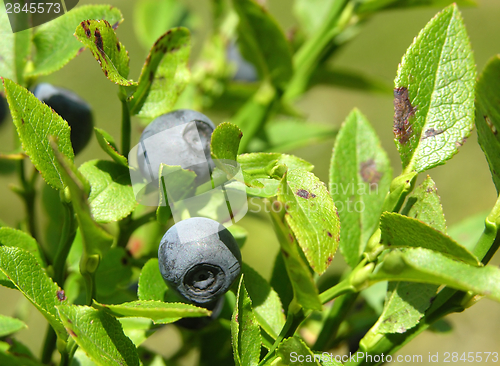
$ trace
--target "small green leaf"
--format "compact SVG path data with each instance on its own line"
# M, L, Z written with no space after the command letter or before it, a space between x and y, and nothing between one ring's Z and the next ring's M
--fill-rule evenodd
M476 122L478 137L478 141L486 157L497 192L500 192L500 135L498 134L500 129L500 105L498 102L498 96L500 92L500 56L498 55L489 60L478 81L476 93Z
M283 255L279 252L278 252L275 259L272 273L270 281L270 284L272 287L278 294L283 305L284 313L287 314L288 312L288 307L292 300L294 295L294 290L292 284L288 275Z
M33 40L36 52L33 62L34 69L28 73L29 76L42 75L47 75L61 68L78 54L82 47L81 43L76 40L74 36L75 29L82 21L90 19L100 20L105 19L116 28L123 20L122 14L117 8L107 5L85 5L72 10L64 15L42 25L36 28L33 36Z
M74 156L70 138L70 129L67 123L55 112L49 107L40 101L31 93L26 89L10 80L4 78L3 82L13 121L16 126L17 131L22 143L24 151L26 152L35 166L41 173L46 182L54 188L62 190L65 186L61 173L56 163L54 153L51 148L49 142L49 136L54 136L57 140L59 149L66 158L72 160Z
M236 161L238 151L239 143L243 135L240 129L236 125L226 122L217 126L212 135L211 140L211 154L214 159L223 160L227 160Z
M94 129L97 140L103 151L107 153L115 162L124 166L128 168L128 163L127 158L120 154L112 136L105 131L99 128L94 127Z
M4 337L11 334L15 333L20 330L28 327L27 326L23 321L22 321L16 318L13 318L0 314L0 337Z
M249 296L245 287L243 276L241 276L238 289L236 305L232 316L231 325L231 332L233 344L234 359L236 366L255 366L259 364L260 352L262 342L258 323L252 308L252 301Z
M154 324L150 319L137 317L137 318L132 317L130 318L118 318L121 324L124 332L127 337L131 339L135 346L138 347L154 332L153 325Z
M124 166L114 162L101 160L93 160L87 162L80 166L79 171L88 181L91 187L89 201L92 214L95 221L102 223L107 223L120 220L130 214L138 204L135 197L130 181L129 170Z
M243 262L242 271L246 280L246 288L250 297L254 314L261 327L270 335L275 339L276 339L285 323L285 318L280 300L277 293L272 288L267 281L248 265Z
M156 258L150 258L143 267L139 278L138 289L138 296L139 300L152 300L163 301L165 294L168 290L159 270L158 259Z
M244 228L238 225L232 225L227 228L228 230L232 235L238 244L239 248L243 248L248 236L248 231Z
M309 268L301 255L300 250L293 234L287 224L272 210L271 216L276 234L279 241L285 268L292 286L294 299L305 309L317 310L321 310L322 306L316 285L313 279Z
M161 324L170 323L186 317L204 317L212 315L210 311L204 308L200 308L193 305L181 303L166 303L161 301L151 300L141 300L137 301L129 302L116 305L108 305L100 304L94 301L94 307L104 310L115 316L122 317L144 317L152 319L157 324Z
M357 265L368 240L378 225L383 202L391 184L392 172L389 159L373 129L366 118L359 110L355 109L347 117L339 132L334 145L330 169L330 175L329 190L339 214L342 229L340 235L340 249L348 264L353 268Z
M370 282L387 281L406 281L428 283L438 285L445 285L458 290L464 291L468 291L489 297L500 302L500 269L493 266L476 267L459 261L454 260L440 253L424 248L409 248L402 250L395 250L389 253L384 259L381 265L377 266L370 278Z
M437 188L433 180L428 175L425 181L423 181L407 199L407 203L402 212L403 215L417 219L437 230L445 234L446 232L446 223L439 195L437 193Z
M240 21L238 28L239 39L242 55L253 63L260 71L264 75L269 78L276 87L282 89L291 77L293 73L292 57L289 45L283 33L278 24L266 10L253 0L233 0L234 7L238 14Z
M175 28L168 31L158 39L152 47L144 65L142 69L137 88L129 102L130 113L133 115L137 114L142 117L148 117L155 118L170 111L173 107L178 97L186 86L190 78L190 73L187 65L191 48L190 35L189 30L185 28Z
M127 79L129 72L129 58L128 53L123 45L119 42L115 33L109 22L105 20L85 20L80 23L76 29L75 35L79 41L88 47L98 62L107 78L117 84L125 86L137 85L137 83Z
M34 256L21 248L0 246L0 271L4 273L12 282L16 287L41 313L55 330L59 338L65 339L67 335L56 310L55 306L67 303L66 296L59 286L51 280Z
M334 203L324 184L313 174L300 169L291 169L284 175L278 194L278 200L283 204L286 211L285 217L288 224L293 231L311 267L316 273L321 274L328 268L338 247L340 236L340 223L338 214Z
M107 296L114 293L121 288L126 288L129 284L133 273L126 251L120 247L112 248L104 254L96 271L96 277L99 281L96 281L96 287L97 295Z
M459 11L456 5L451 5L434 17L418 35L403 57L395 81L394 104L395 108L394 125L395 140L405 172L415 171L421 172L444 163L457 153L459 147L463 144L473 128L474 110L475 62L465 27Z
M477 266L481 265L480 261L470 252L465 248L451 239L450 237L418 220L394 213L385 212L381 218L382 243L392 248L397 247L418 247L430 249L437 251L452 258Z
M86 306L66 305L56 307L60 316L68 332L79 346L83 349L93 362L102 366L139 366L140 363L135 346L129 338L125 336L120 322L115 318L105 312L96 310Z
M138 299L144 301L151 300L155 301L176 302L182 302L181 297L174 291L168 288L159 270L158 260L156 257L148 260L141 270L138 286Z
M377 333L403 333L415 326L424 315L426 310L430 306L432 297L436 295L438 287L435 285L424 284L404 281L402 282L390 282L387 289L386 302L383 312L377 322L370 331Z
M293 155L282 154L278 153L250 153L238 155L237 160L243 171L256 178L272 178L271 173L273 168L279 165L284 165L289 169L301 169L307 171L312 171L314 167L312 164L304 160Z
M332 139L337 134L337 129L331 126L323 124L311 123L300 120L291 119L289 120L284 120L270 121L266 124L265 129L268 145L265 151L281 152L288 151L301 147L316 144L328 139Z
M13 353L7 352L0 350L0 364L2 365L15 366L42 366L42 364L36 361L27 358L23 355L18 355Z
M32 237L26 233L12 228L6 227L2 227L0 230L0 245L3 245L13 247L17 247L25 250L33 255L41 266L44 267L46 266L45 261L42 256L39 246L36 240Z

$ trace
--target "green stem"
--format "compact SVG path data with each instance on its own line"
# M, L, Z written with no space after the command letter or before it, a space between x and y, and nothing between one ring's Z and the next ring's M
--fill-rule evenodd
M340 325L351 308L357 298L358 293L347 293L336 299L333 304L329 312L316 341L312 349L319 351L328 349L329 344L335 339Z
M44 364L48 364L51 362L53 353L56 346L57 337L55 332L53 328L49 325L47 329L43 347L42 350L41 362Z
M128 103L125 98L121 98L122 108L122 116L121 139L122 145L121 152L124 156L128 156L130 150L131 138L131 124L130 113Z
M67 257L76 234L76 230L77 224L74 215L73 207L71 203L62 202L64 210L62 230L57 252L54 261L54 280L61 288L64 284L64 281Z
M301 306L296 304L291 303L289 309L289 313L286 320L285 324L282 329L271 348L264 358L260 361L259 366L261 366L268 362L268 360L272 357L283 340L287 338L292 336L305 318L309 315L310 311L306 314Z
M284 96L284 101L289 101L302 94L307 88L310 79L327 47L332 41L343 29L351 18L353 10L352 6L348 6L350 0L339 0L333 2L331 9L328 12L328 16L313 36L304 43L294 56L294 66L295 72L288 86Z
M351 283L351 275L349 277L327 290L321 293L319 296L321 303L324 304L342 295L346 294L350 292L355 292L355 289Z

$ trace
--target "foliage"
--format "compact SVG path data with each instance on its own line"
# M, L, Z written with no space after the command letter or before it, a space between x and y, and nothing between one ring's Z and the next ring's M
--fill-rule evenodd
M17 228L0 227L0 285L20 291L50 323L40 360L16 340L15 333L27 326L22 320L0 315L0 364L35 365L52 363L55 349L60 353L60 365L173 365L193 348L200 348L200 365L299 365L295 354L315 365L340 365L317 356L343 341L353 342L362 330L359 350L372 355L390 355L447 315L464 310L485 296L500 302L500 269L487 264L500 245L500 197L484 221L484 231L477 242L458 242L447 234L446 223L435 183L429 176L416 188L417 175L446 162L456 154L475 126L498 192L500 188L500 103L500 55L492 58L478 80L470 42L458 6L450 1L341 0L337 1L295 0L295 12L300 25L297 37L289 40L274 17L256 0L213 0L213 27L198 59L190 59L192 30L177 25L197 26L197 18L175 0L157 2L138 0L135 23L138 39L151 47L137 82L129 78L129 55L114 31L123 20L119 9L102 5L82 6L36 29L10 34L2 9L0 23L0 76L20 143L17 151L0 153L0 162L15 160L20 185L12 188L26 203L26 221ZM129 173L131 116L137 115L147 122L180 106L200 110L223 110L233 116L214 130L211 142L212 159L238 161L248 196L260 198L267 207L280 247L270 282L244 262L241 276L226 295L222 314L184 302L161 278L155 251L160 237L172 223L172 214L162 201L156 210L137 203ZM356 108L346 118L339 131L306 121L294 108L294 102L318 82L386 93L387 87L369 77L331 69L329 62L336 56L339 43L350 40L363 21L390 7L408 8L425 5L446 6L418 34L403 57L394 82L394 142L402 160L402 172L394 178L388 157L368 119ZM93 54L104 75L118 87L118 96L123 107L121 146L103 129L95 128L96 140L109 159L87 161L76 167L67 122L28 91L38 76L50 74L63 67L86 48ZM182 329L185 344L170 360L148 353L139 345L162 324L203 321L209 326L196 330ZM310 163L284 151L337 135L330 163L329 182L321 182ZM238 51L254 68L256 80L243 84L231 79L237 66L225 54L237 38ZM59 232L39 236L34 205L38 197L37 176L43 177L43 199L51 229L58 226ZM343 276L320 289L318 278L327 270L339 248L348 268ZM379 313L357 295L368 287L386 298ZM148 225L148 239L140 250L133 250L130 238ZM196 178L193 172L162 165L161 170L182 172L183 184ZM351 310L357 303L369 315L363 326ZM241 246L249 233L235 225L230 229ZM232 167L218 161L213 174L232 174ZM315 333L314 340L301 338L300 328ZM380 363L359 359L346 365L371 365ZM28 165L36 169L29 178L24 171ZM319 332L312 324L320 316ZM468 233L453 231L455 239ZM371 287L388 280L388 286ZM216 210L208 202L205 211Z

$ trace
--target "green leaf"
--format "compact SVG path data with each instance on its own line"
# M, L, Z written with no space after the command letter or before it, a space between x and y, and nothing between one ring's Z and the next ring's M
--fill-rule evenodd
M320 354L315 355L305 343L303 340L296 336L285 339L279 346L277 353L281 360L278 365L294 366L303 365L315 365L320 366L327 363L321 363L320 361L330 362L328 365L336 366L341 364L335 361L331 361L330 358Z
M284 165L289 169L301 169L307 171L312 171L314 167L312 164L304 160L293 155L290 155L278 153L250 153L238 155L237 160L243 171L251 175L256 178L272 178L271 174L273 169L274 168L279 165Z
M407 199L407 203L402 212L403 215L417 219L437 230L445 234L446 232L446 223L439 195L437 193L437 188L433 180L428 175L425 181L423 181Z
M22 321L16 318L13 318L0 314L0 337L4 337L11 334L15 333L22 329L27 328L27 325Z
M394 103L395 109L394 124L395 140L405 172L415 171L421 172L442 164L451 158L469 135L473 127L474 107L475 64L467 33L457 6L452 5L436 15L418 35L403 57L395 82Z
M67 301L63 290L55 283L51 280L34 256L21 248L0 246L0 271L4 273L12 282L16 287L41 313L55 330L59 338L64 339L67 337L64 327L58 316L55 306L66 303Z
M278 252L275 259L272 273L270 281L270 284L272 287L278 294L283 305L284 313L287 314L288 312L288 307L292 300L294 295L294 290L292 284L288 275L285 263L284 256L279 252Z
M13 247L17 247L25 250L33 255L41 266L44 267L46 266L45 260L43 258L38 244L36 240L28 234L19 230L7 227L2 227L0 230L0 245L3 245Z
M129 170L124 166L114 162L101 160L93 160L87 162L80 166L79 171L88 181L91 187L89 201L92 214L95 221L103 223L107 223L120 220L130 214L138 204L136 200L130 180Z
M330 175L329 190L339 214L342 229L340 235L340 249L348 264L353 268L357 265L368 240L378 226L382 205L389 189L392 177L392 172L389 159L373 129L366 118L359 110L355 109L347 117L339 132L334 145L330 169Z
M241 131L236 125L226 122L217 126L212 135L211 140L211 154L214 159L223 160L227 160L236 161L237 157L238 149L242 135Z
M150 258L143 267L139 278L138 287L138 296L139 300L152 300L163 301L168 288L165 283L163 279L159 270L158 259L156 258Z
M357 13L361 13L374 12L386 9L398 8L419 7L426 7L430 6L437 7L441 7L449 5L452 3L455 3L460 6L474 6L478 4L473 0L403 0L359 0L356 2L360 3L357 9Z
M479 78L476 88L476 122L478 137L478 141L486 157L497 192L500 192L500 137L498 133L500 129L500 105L498 102L498 96L500 92L500 54L490 59Z
M294 298L304 309L321 310L322 306L316 285L312 277L310 270L305 261L302 257L298 245L292 232L288 225L277 215L275 211L271 211L271 216L276 234L280 244L281 252L286 270L293 289L293 294Z
M0 75L5 78L15 80L20 84L24 84L24 70L31 46L31 40L32 30L30 29L14 33L13 32L6 12L0 11L0 48L2 51L2 56L0 59ZM4 87L0 86L0 91L2 91Z
M173 107L178 97L186 86L190 78L190 73L187 65L191 47L190 34L188 29L184 28L176 28L168 31L158 39L152 47L148 56L142 69L137 88L129 102L130 114L137 114L142 117L148 117L155 118L170 111Z
M137 83L127 79L129 72L129 58L128 53L123 45L119 41L112 27L108 21L104 20L84 20L76 28L75 34L78 40L90 49L95 58L98 62L107 78L117 84L125 86L137 85Z
M440 253L424 248L408 248L401 251L395 250L389 253L384 259L381 265L377 266L370 278L370 282L387 280L392 281L407 281L428 283L438 285L445 285L461 291L468 291L489 297L500 302L500 269L493 266L476 267L465 263L454 260Z
M240 20L238 31L241 52L244 57L252 62L259 70L264 75L269 78L275 87L283 89L293 73L292 57L289 45L283 33L278 24L266 10L253 0L233 0L233 4Z
M33 62L34 68L27 74L31 76L40 75L46 75L58 70L81 52L82 44L74 38L75 29L82 21L92 19L96 20L105 19L116 28L123 20L122 14L117 8L107 5L85 5L72 10L64 15L42 25L36 28L33 37L33 41L36 51Z
M115 316L122 317L144 317L152 319L157 324L170 323L185 317L205 317L211 315L211 311L204 308L197 307L193 305L181 303L166 303L161 301L151 300L140 300L138 301L129 302L116 305L108 305L100 304L94 301L94 307L104 310Z
M278 200L284 205L286 212L285 219L293 231L311 267L316 273L321 274L328 268L338 247L340 236L340 223L338 214L334 203L324 184L313 174L300 169L291 169L284 175L278 194Z
M280 152L287 151L301 147L316 144L328 139L332 138L337 134L337 129L328 125L305 122L306 121L290 119L292 120L285 120L269 121L265 127L265 131L268 143L267 151Z
M159 270L158 260L156 257L148 260L141 270L138 286L138 296L139 300L147 301L147 300L171 302L181 302L183 301L178 294L167 286Z
M195 29L190 25L193 23L191 14L186 6L176 0L167 0L159 2L155 0L140 0L135 3L134 14L134 26L137 37L144 47L148 48L161 36L169 29L178 26L186 26L190 29Z
M154 331L153 326L154 328L153 322L149 319L137 317L137 318L132 317L130 318L118 318L121 324L125 334L129 338L130 338L136 347L140 346Z
M129 284L133 273L127 254L124 248L116 247L111 249L104 254L96 271L96 277L99 281L96 281L96 287L97 295L106 296L114 293L121 288L126 288Z
M31 93L26 89L10 80L4 78L3 82L13 121L15 125L23 146L24 151L26 152L35 166L41 173L46 182L55 189L63 189L65 186L61 173L56 163L54 153L49 145L49 136L54 136L57 140L59 149L66 158L72 160L74 156L70 138L70 129L67 123L55 112L49 107L40 101Z
M381 217L380 226L382 233L381 242L392 248L397 247L418 247L430 249L437 251L447 256L475 266L481 265L480 261L470 252L465 248L451 239L450 237L418 220L394 213L385 212Z
M384 310L377 322L370 331L376 333L403 333L415 326L424 315L431 303L432 297L436 295L438 286L426 284L402 281L404 282L390 282L388 286Z
M128 163L127 158L120 154L114 140L112 136L105 131L99 128L94 127L94 130L97 140L103 151L109 155L115 162L124 166L128 168Z
M418 324L431 304L433 298L436 294L438 290L438 286L430 284L424 284L408 282L389 282L384 309L382 314L375 325L370 330L371 333L402 333ZM419 220L444 234L446 231L446 224L443 211L434 181L428 176L426 180L409 196L403 214Z
M255 270L245 263L243 263L242 270L246 280L246 288L252 303L252 307L256 318L261 327L270 335L275 339L276 339L285 323L285 318L280 300L278 295L265 279L258 274Z
M252 301L249 296L245 287L243 276L241 276L238 288L237 300L232 317L231 324L231 330L234 358L236 366L255 366L259 364L260 352L262 342L258 323L252 308Z
M129 338L125 336L120 322L115 318L105 312L96 310L86 306L62 305L57 308L58 312L68 332L76 342L97 365L108 366L120 366L124 365L131 366L138 366L140 363L135 346Z

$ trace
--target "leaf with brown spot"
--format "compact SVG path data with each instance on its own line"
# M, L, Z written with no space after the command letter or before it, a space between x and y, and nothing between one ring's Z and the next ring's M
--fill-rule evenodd
M137 114L143 117L149 117L154 118L171 110L180 94L184 89L190 79L190 73L187 65L191 48L190 33L188 29L180 27L176 28L170 30L158 39L151 49L141 72L137 89L129 100L131 114Z
M355 109L347 117L338 134L333 151L330 169L329 191L338 209L341 224L340 241L340 249L348 264L353 268L357 265L368 240L376 228L385 196L389 189L392 177L392 172L389 159L380 142L376 133L366 118L359 110Z
M415 172L419 173L444 163L456 154L461 141L470 135L474 120L474 93L476 74L475 65L469 39L459 10L454 3L446 8L431 19L414 40L403 57L395 81L395 141L405 173Z
M335 254L338 244L338 233L340 229L340 224L334 203L324 184L313 174L300 169L291 169L286 173L281 182L278 193L278 200L288 207L285 218L291 228L311 267L319 274L323 273L327 268L329 264L328 258ZM324 235L328 230L333 236Z
M121 12L116 8L111 9L106 5L82 5L68 12L63 16L57 18L34 29L33 38L33 42L36 52L33 59L33 69L26 73L30 76L47 75L61 68L82 51L80 42L74 37L75 29L81 22L86 21L87 29L90 24L90 19L100 20L105 19L111 23L115 23L117 27L123 20ZM91 36L90 29L87 37Z
M79 41L88 47L100 65L104 73L108 79L120 85L127 86L137 85L137 83L131 80L127 80L129 72L129 56L124 46L120 44L114 31L110 23L105 20L88 20L80 23L76 30L75 35ZM116 46L118 43L119 47Z

